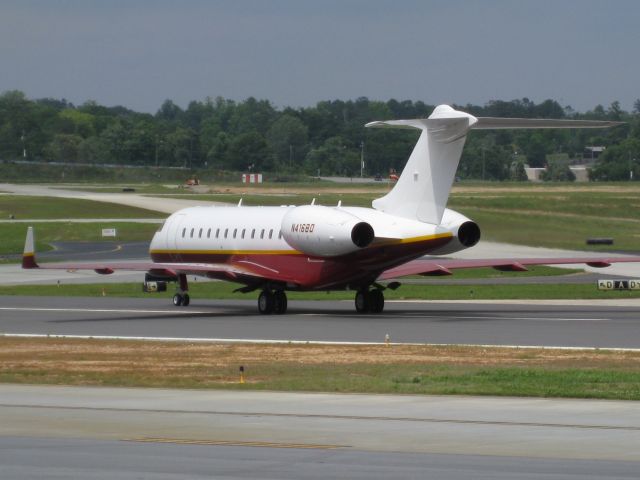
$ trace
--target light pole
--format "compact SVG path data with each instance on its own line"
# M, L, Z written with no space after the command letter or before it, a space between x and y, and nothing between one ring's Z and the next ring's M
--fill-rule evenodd
M156 135L155 150L155 162L156 170L158 167L158 151L159 137L160 136Z
M363 178L363 173L365 164L364 163L364 141L361 141L360 145L361 149L361 178Z
M22 133L21 138L23 150L23 160L26 160L26 154L25 137L25 133L23 129Z

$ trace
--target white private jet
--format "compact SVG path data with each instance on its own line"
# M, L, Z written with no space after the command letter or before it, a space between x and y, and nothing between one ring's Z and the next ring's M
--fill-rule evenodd
M526 270L526 265L583 263L604 268L615 262L639 262L640 257L496 259L483 260L419 259L424 256L447 255L473 246L480 240L480 229L476 223L446 206L467 133L473 129L565 128L598 128L615 126L620 122L476 117L440 104L427 119L370 122L367 127L419 129L421 135L396 185L388 194L373 201L371 208L311 205L272 207L220 206L187 208L172 214L155 234L150 245L151 262L135 263L63 263L38 265L35 260L32 227L28 228L22 267L71 270L90 269L100 274L109 274L119 269L146 271L145 283L177 281L177 292L172 299L175 306L188 306L189 301L187 274L236 282L244 286L236 290L244 293L259 290L258 307L261 314L285 313L287 309L286 291L311 291L354 290L356 311L376 313L384 309L384 288L398 288L398 281L385 286L377 282L412 274L446 275L459 268L493 267L502 270Z

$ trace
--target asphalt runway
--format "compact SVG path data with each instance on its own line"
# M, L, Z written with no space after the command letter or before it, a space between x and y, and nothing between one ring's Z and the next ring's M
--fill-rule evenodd
M187 338L245 340L282 340L348 342L383 342L387 334L392 342L407 343L469 344L630 348L640 348L640 301L634 300L616 302L627 306L604 306L599 302L532 303L477 302L473 303L415 302L387 302L384 314L363 315L355 313L352 301L291 301L288 314L264 316L257 313L256 300L204 300L195 298L189 307L175 308L167 298L144 298L20 297L4 296L0 305L0 333L63 335Z
M636 478L640 464L636 449L640 442L640 407L637 402L463 397L322 394L44 386L0 385L0 470L2 478L81 478L104 479L135 478L262 478L266 479L323 478L377 479L398 478L490 479L579 478Z

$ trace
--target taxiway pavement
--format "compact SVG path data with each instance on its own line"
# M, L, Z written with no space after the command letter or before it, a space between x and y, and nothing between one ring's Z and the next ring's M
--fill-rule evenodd
M3 478L130 478L137 475L147 478L470 478L532 479L537 478L637 478L640 458L636 452L640 441L640 406L637 402L465 397L320 394L234 391L200 391L149 389L0 385L0 462Z

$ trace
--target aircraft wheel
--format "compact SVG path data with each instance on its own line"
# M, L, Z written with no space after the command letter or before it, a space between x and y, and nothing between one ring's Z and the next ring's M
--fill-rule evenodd
M178 293L176 293L173 297L173 302L174 306L182 306L184 300L182 295Z
M261 314L269 314L273 313L275 301L274 300L274 296L271 292L267 290L263 290L260 294L258 300L258 309Z
M355 308L358 313L364 313L368 312L369 308L369 296L367 291L360 290L356 293L355 300Z
M374 313L381 313L384 308L384 296L382 290L374 289L369 294L370 307L370 311Z
M286 293L283 291L279 290L274 292L273 296L274 300L274 313L278 314L282 314L286 313L288 304Z
M183 307L187 307L189 305L190 301L190 297L188 294L184 294L183 296L183 300L182 305Z

